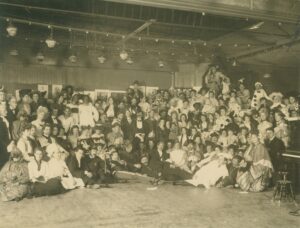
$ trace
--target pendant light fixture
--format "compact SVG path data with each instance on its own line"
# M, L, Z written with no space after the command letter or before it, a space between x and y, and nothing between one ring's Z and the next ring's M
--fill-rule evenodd
M77 57L75 53L74 52L73 47L72 49L73 45L73 36L72 31L73 30L69 29L70 35L70 47L69 45L70 54L69 58L68 58L71 63L76 63L77 61Z
M14 26L11 20L7 19L7 20L9 23L8 27L6 29L7 32L10 37L12 37L16 36L17 32L17 27Z
M56 44L56 42L53 38L53 28L52 26L48 26L49 29L50 27L50 36L46 39L45 43L47 44L48 48L54 48Z
M100 64L103 64L106 60L106 58L105 57L101 55L101 57L100 55L97 59Z

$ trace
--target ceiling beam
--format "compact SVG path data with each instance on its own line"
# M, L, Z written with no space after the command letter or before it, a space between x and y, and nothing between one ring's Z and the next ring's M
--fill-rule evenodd
M214 2L210 2L201 0L185 0L187 1L179 0L104 0L110 2L115 2L127 4L141 5L145 6L161 8L173 9L200 13L203 12L219 15L235 17L246 18L259 19L257 20L275 21L285 23L290 23L297 24L299 21L300 11L296 14L291 12L286 9L286 12L270 11L267 5L263 8L251 8L251 3L248 7L236 6L239 4L223 4Z
M278 50L279 49L285 47L291 48L293 46L299 43L300 41L300 37L295 37L295 38L283 40L279 42L275 45L270 46L266 47L243 53L242 53L238 55L229 56L228 59L234 59L239 60L247 58L252 58L258 55L266 53L270 51Z
M124 37L121 42L124 43L129 39L133 37L142 31L147 28L151 25L157 21L153 19L150 20L146 22L141 26L134 31Z

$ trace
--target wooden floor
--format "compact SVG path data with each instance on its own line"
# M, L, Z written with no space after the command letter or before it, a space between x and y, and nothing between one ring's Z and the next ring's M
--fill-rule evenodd
M89 189L80 189L72 191L63 195L31 199L25 199L19 202L0 202L0 228L17 227L56 227L131 227L176 227L225 228L246 227L264 228L273 227L300 228L300 217L290 216L288 212L297 208L291 203L285 203L279 206L271 202L271 192L242 194L236 189L213 189L206 191L202 188L197 188L189 186L174 186L167 184L159 186L157 190L147 190L150 185L138 183L112 185L112 188L95 190Z

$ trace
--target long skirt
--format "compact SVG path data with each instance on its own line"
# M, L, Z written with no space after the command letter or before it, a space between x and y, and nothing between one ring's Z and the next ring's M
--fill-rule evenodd
M224 177L228 176L228 171L226 165L222 164L220 165L218 161L219 160L216 160L212 161L208 164L204 166L198 171L196 172L191 180L187 180L187 182L195 186L203 185L206 187L204 188L209 188L217 183L217 181Z
M2 184L0 186L0 196L2 201L9 201L17 199L20 199L24 198L27 194L29 190L29 185L27 184L16 183L6 182L8 183Z
M238 174L237 181L237 183L239 186L243 191L258 192L264 191L269 185L270 183L270 169L267 167L259 165L255 166L252 166L248 171Z
M65 192L65 189L64 189L62 184L60 178L53 178L44 183L38 182L33 183L32 188L32 195L35 196L45 196L56 195Z

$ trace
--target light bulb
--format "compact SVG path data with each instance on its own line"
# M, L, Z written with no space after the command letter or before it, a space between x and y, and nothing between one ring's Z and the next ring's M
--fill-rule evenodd
M120 57L122 60L126 60L128 57L128 53L124 50L120 52Z
M49 48L54 48L56 44L56 41L52 38L51 37L47 39L46 40L45 42Z
M17 28L12 24L11 24L7 27L6 31L7 30L9 36L14 37L17 33Z

